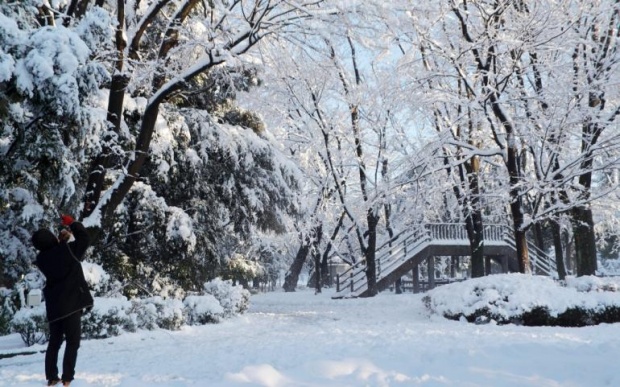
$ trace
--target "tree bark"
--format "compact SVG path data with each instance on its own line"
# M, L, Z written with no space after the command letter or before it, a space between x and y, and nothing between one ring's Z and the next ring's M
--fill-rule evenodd
M469 196L468 198L470 210L465 213L466 229L469 241L471 254L472 272L472 278L481 277L486 275L484 255L484 240L483 223L480 202L479 175L480 163L479 158L475 156L467 162L463 164L467 172L467 177L461 175L461 180L469 185ZM462 166L460 169L462 174Z
M316 229L312 244L312 255L314 259L315 269L315 290L317 294L321 292L323 279L322 281L322 277L321 264L320 243L322 238L322 224L320 224Z
M123 111L124 96L130 79L127 75L123 74L124 58L124 51L127 44L124 36L125 16L124 1L117 0L117 15L116 13L117 25L115 31L115 40L116 56L114 64L115 72L112 77L110 87L110 91L108 99L108 109L106 118L109 124L108 130L112 131L118 135L121 130L121 126ZM104 138L101 153L95 157L90 167L89 172L81 218L89 217L94 210L101 197L104 187L107 170L114 165L116 161L112 153L113 142L113 135L106 134ZM85 8L87 1L80 3L80 6Z
M510 188L509 192L510 200L510 207L513 220L514 234L520 273L531 273L528 249L525 230L523 229L524 223L524 218L522 202L520 194L519 184L521 180L521 173L518 161L518 153L515 136L514 129L512 125L499 105L499 101L495 91L491 91L491 97L492 109L496 118L500 121L506 132L507 138L507 157L506 164L509 175Z
M283 288L286 292L295 292L297 284L299 279L299 275L308 255L311 246L310 241L307 239L303 241L299 248L295 258L285 277Z
M315 294L321 293L322 291L322 283L321 260L321 255L317 250L313 249L312 254L314 259L315 269Z
M564 280L567 274L566 267L563 254L563 247L562 243L561 230L559 222L554 220L551 225L552 229L555 254L556 265L558 272L558 276L560 280Z
M580 206L573 209L573 231L575 243L576 263L576 275L580 276L595 275L597 268L597 257L596 244L594 232L594 224L591 209L584 206Z
M371 208L367 213L368 235L368 241L365 253L366 265L366 275L368 287L368 296L371 297L378 295L377 280L376 265L375 252L376 248L377 228L379 217L375 215Z
M91 215L101 197L101 194L105 188L105 183L106 171L118 161L112 153L112 149L109 145L112 140L112 136L106 136L103 141L104 147L99 155L92 162L86 188L86 192L84 200L84 206L82 210L81 219ZM108 104L108 114L107 118L112 130L116 133L120 133L120 128L122 113L122 109L125 93L125 89L129 82L129 78L120 74L115 74L112 78Z
M291 292L295 291L299 279L299 275L308 256L311 252L314 258L314 250L318 251L318 243L320 242L322 231L322 225L318 224L312 228L309 235L301 238L302 243L294 260L285 277L285 281L283 287L286 292ZM320 275L318 275L319 279Z

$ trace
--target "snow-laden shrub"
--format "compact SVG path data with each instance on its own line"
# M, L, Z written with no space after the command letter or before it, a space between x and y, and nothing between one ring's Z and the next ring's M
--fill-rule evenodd
M469 322L506 324L511 323L533 326L551 325L576 327L595 324L620 322L620 293L616 292L612 279L584 278L574 279L569 278L566 283L553 281L553 278L514 273L488 276L442 286L429 291L423 300L431 313L438 314L450 319L465 320Z
M249 306L250 293L240 285L233 285L231 281L217 278L204 284L204 289L205 293L212 295L217 299L224 310L224 317L230 317L245 312Z
M189 325L201 325L219 322L224 316L224 309L213 295L207 294L205 295L191 295L186 297L183 302L184 306L184 311L186 318L186 323Z
M580 292L616 292L620 291L620 277L606 277L586 276L578 277L570 276L565 279L565 283L568 288L573 288Z
M11 330L11 321L15 312L15 308L11 299L12 292L8 288L1 287L0 290L0 336L9 334Z
M251 260L244 256L238 253L233 255L226 265L224 273L224 277L230 279L247 282L257 277L263 276L266 272L265 268L258 261Z
M158 317L157 308L155 304L151 302L143 302L139 299L132 300L132 305L130 313L133 317L137 327L139 329L153 330L158 328Z
M135 316L135 321L139 329L153 329L160 328L170 330L178 330L183 326L185 319L183 312L184 308L182 301L175 299L164 299L158 296L134 301L131 311Z
M120 335L124 331L132 332L136 330L136 324L128 313L131 309L131 303L124 298L97 298L92 309L83 316L82 321L82 337L89 339L96 338L94 339L106 338Z
M94 291L95 296L102 297L108 296L109 297L113 297L118 295L122 287L119 281L115 280L104 270L102 266L94 263L86 262L82 262L82 266L85 278L91 290Z
M5 335L11 333L11 322L16 312L23 308L27 308L27 296L30 291L34 289L40 289L44 284L43 275L37 271L32 271L27 274L20 281L16 283L13 289L0 288L0 335Z
M31 346L35 344L41 344L46 343L49 339L49 327L47 321L46 313L44 305L42 304L33 308L23 308L17 311L13 317L11 323L11 332L19 333L22 339L27 346Z
M219 322L223 319L244 312L249 305L249 292L240 286L233 286L231 282L218 279L205 284L205 293L189 295L182 300L173 297L168 299L158 296L142 299L129 300L122 296L113 298L95 297L94 307L82 316L82 337L86 339L99 339L117 336L125 332L133 332L138 329L155 329L178 330L184 325L200 325ZM45 310L45 303L33 308L23 308L13 315L12 308L6 308L6 317L3 310L0 314L0 326L4 318L12 331L20 334L28 346L49 341L49 333ZM95 283L105 283L108 278L103 270L99 270L97 265L87 266L87 277L105 278L105 281L95 281ZM12 302L12 298L16 298L17 291L4 290L0 295L4 297L4 303Z
M8 335L10 333L11 329L11 322L13 315L8 313L8 311L3 307L1 308L0 309L0 336Z

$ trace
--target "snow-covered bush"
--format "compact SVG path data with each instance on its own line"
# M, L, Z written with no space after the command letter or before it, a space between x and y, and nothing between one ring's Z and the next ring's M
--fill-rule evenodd
M235 280L241 283L247 283L255 278L262 276L266 273L265 268L259 262L251 260L240 254L234 254L227 264L224 272L224 276L229 279Z
M0 290L0 335L6 335L10 333L11 327L11 321L15 313L16 309L11 299L12 292L8 289L3 287Z
M82 319L82 336L87 339L95 338L95 339L112 337L120 335L124 331L132 332L136 330L136 325L128 313L131 309L131 303L124 298L96 298L93 309L86 313Z
M19 333L22 339L27 346L31 346L35 344L41 344L46 343L49 339L49 327L47 321L45 308L43 304L33 308L23 308L17 311L13 317L11 323L11 330L16 333Z
M212 295L217 299L224 310L224 317L230 317L245 312L249 306L250 293L240 285L233 285L231 281L217 278L204 284L204 289L205 293Z
M9 313L8 312L4 307L0 307L0 336L6 335L10 333L11 322L13 315Z
M575 289L579 292L620 292L620 277L606 277L586 276L578 277L570 276L565 279L566 287Z
M120 282L112 279L112 277L104 270L102 266L94 263L86 262L82 262L82 266L85 278L89 286L90 290L94 291L94 295L99 297L108 296L116 296L120 294L111 294L114 293L118 293L121 288Z
M189 325L201 325L218 322L224 317L224 309L213 295L208 294L206 295L191 295L186 297L183 302L184 306L185 306L184 311L186 318L186 323Z
M450 319L459 320L463 319L469 322L506 324L511 323L533 326L548 325L571 326L582 326L603 323L620 322L620 294L613 285L616 279L606 279L581 277L577 279L569 278L565 284L547 277L512 273L489 276L441 286L428 292L423 301L431 313L438 314Z
M153 329L160 328L170 330L178 330L183 326L185 319L183 312L184 308L183 302L177 299L164 299L158 296L134 301L131 311L135 315L137 327L141 329Z
M223 319L242 313L247 309L249 302L249 292L240 286L233 286L231 282L218 279L205 284L205 294L191 294L182 301L175 298L165 299L158 296L142 299L137 298L130 301L122 296L114 298L95 297L94 307L82 316L82 336L86 339L99 339L117 336L125 332L133 332L139 329L151 330L155 329L178 330L184 325L200 325L219 322ZM11 301L18 292L4 289L0 294L4 306L0 313L0 329L4 323L7 327L0 334L7 334L11 331L19 333L26 344L31 345L48 341L49 332L44 303L33 308L22 308L14 314ZM92 269L91 274L98 271Z
M153 330L158 328L158 317L157 308L155 304L151 302L143 302L139 299L134 299L131 306L130 313L133 318L137 328L140 329Z
M26 301L27 295L31 289L39 289L44 285L43 277L39 271L31 271L11 289L4 288L0 288L0 335L11 333L11 322L16 312L23 308L27 308Z

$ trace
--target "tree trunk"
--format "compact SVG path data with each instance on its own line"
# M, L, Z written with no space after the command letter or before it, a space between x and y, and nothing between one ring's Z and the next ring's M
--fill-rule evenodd
M469 218L466 221L466 228L470 245L471 257L471 272L472 278L481 277L485 275L484 252L484 243L482 226L482 222L479 215L471 214Z
M542 225L539 221L533 225L533 227L534 241L537 248L544 252L546 248L544 240L544 230Z
M320 267L322 283L322 286L329 287L333 286L333 282L330 275L328 261L329 251L331 250L331 246L328 248L326 248L320 260ZM328 243L331 245L331 242Z
M591 209L581 206L573 209L573 231L575 243L576 263L576 276L595 275L597 268L597 255L594 228L594 224Z
M318 243L320 243L322 232L322 225L320 224L313 227L309 235L301 238L301 244L297 254L286 275L283 287L286 292L291 292L295 291L299 279L299 275L308 256L310 254L312 254L314 258L315 251L318 251Z
M120 133L122 120L124 100L126 89L130 81L129 75L123 74L124 58L124 51L127 45L124 32L125 10L123 1L117 0L117 6L115 40L116 56L114 66L115 72L112 77L110 85L110 90L108 98L108 109L106 118L109 124L108 131L114 132L117 137ZM112 144L114 136L111 134L105 134L103 140L102 150L93 161L90 167L81 217L84 218L91 215L100 199L103 191L107 170L117 162L114 158L112 147L116 144ZM89 1L82 1L78 9L78 13L75 17L81 17L84 13Z
M316 293L321 293L322 284L321 261L321 256L319 247L322 237L322 223L315 230L312 245L312 255L314 259L315 269L315 287Z
M565 280L567 273L563 255L563 250L561 232L560 224L556 221L552 221L552 227L555 256L556 264L558 272L558 276L560 280Z
M520 273L531 273L530 263L529 258L529 253L527 245L526 235L525 231L516 228L516 224L514 232L519 268Z
M307 257L310 250L310 244L308 240L307 240L301 244L294 260L285 277L283 288L286 292L295 292L297 284L299 279L299 275L302 269Z
M507 141L507 157L506 164L509 175L510 188L509 192L511 213L513 220L514 234L520 273L531 273L528 249L525 230L523 230L524 219L522 202L519 185L521 181L521 172L518 160L518 151L514 131L512 125L499 105L498 97L493 93L491 93L491 98L493 110L495 117L499 119L506 131Z
M101 152L93 161L90 167L84 202L84 206L82 210L81 219L90 215L101 197L101 194L105 188L104 184L107 171L116 161L109 145L112 135L106 135L103 142L105 145ZM125 89L129 82L129 78L120 74L116 74L112 78L108 103L107 121L111 124L109 129L120 134L121 119L123 110L122 109L125 93Z
M140 176L140 172L149 154L149 148L159 111L159 105L161 101L155 101L147 106L143 115L139 134L136 143L134 157L129 163L127 168L127 172L118 185L112 190L108 200L102 203L100 200L100 210L102 219L108 219L125 197L130 190L133 184Z
M594 228L594 223L591 209L589 204L583 204L573 208L572 213L572 222L575 245L576 265L576 276L594 275L597 268L597 255ZM592 149L597 142L602 130L600 126L593 123L589 117L583 125L582 134L582 143L581 147L584 158L580 166L583 171L587 171L579 175L579 185L582 187L579 199L582 203L590 203L591 197L593 157L593 153ZM590 107L594 107L593 104L591 101Z
M299 272L300 274L302 269L310 251L310 241L307 237L300 245L294 260L284 278L284 283L283 287L285 292L294 292L296 287L299 280Z
M391 204L387 203L382 207L384 208L385 222L387 232L388 232L389 240L390 256L392 253L392 240L394 236L394 232L391 225ZM389 181L388 168L388 160L383 158L381 171L382 173L382 177L385 181ZM399 277L395 282L395 294L402 294L402 277Z
M316 250L314 248L312 254L314 258L315 270L315 294L321 293L322 291L322 283L321 262L321 256L319 252Z
M368 296L371 297L378 295L376 264L375 258L377 225L378 225L379 217L375 215L372 209L369 209L367 213L368 233L368 241L365 253L366 263L366 275L368 287Z
M470 194L467 198L469 202L469 210L465 214L466 229L470 245L472 270L472 278L485 276L484 243L483 223L480 202L479 176L480 162L478 157L473 157L463 165L467 172L467 176L463 176L463 166L459 167L462 182L467 182Z

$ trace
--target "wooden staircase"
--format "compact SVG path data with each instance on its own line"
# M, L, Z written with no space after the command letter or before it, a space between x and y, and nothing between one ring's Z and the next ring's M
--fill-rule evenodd
M464 224L425 224L417 227L412 231L398 235L391 243L386 243L376 250L376 258L377 286L379 291L386 289L407 273L412 271L430 257L439 256L469 256L471 251ZM508 227L500 225L487 225L484 229L484 256L500 264L504 272L518 272L518 264L516 256L516 245ZM366 296L368 291L365 261L359 261L337 277L337 291L331 298L349 298ZM532 273L544 275L557 276L557 269L554 260L528 241L528 248Z

